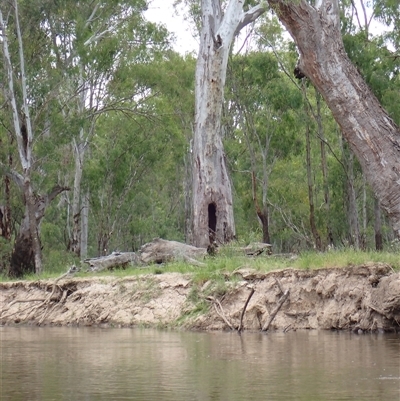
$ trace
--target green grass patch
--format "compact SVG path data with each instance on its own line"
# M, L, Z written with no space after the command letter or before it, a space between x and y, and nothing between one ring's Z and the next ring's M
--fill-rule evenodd
M82 272L76 273L75 277L109 276L120 278L128 276L136 276L146 274L162 274L174 272L193 275L194 284L201 286L207 281L222 282L226 281L232 272L240 268L248 268L263 272L288 268L306 269L329 268L333 267L337 268L363 264L371 262L375 263L382 262L391 265L394 270L400 271L400 256L398 252L392 252L356 251L351 249L339 250L334 250L322 253L318 252L304 252L294 258L293 255L260 255L256 257L247 257L241 254L231 246L219 248L219 253L213 257L206 257L201 261L206 265L202 267L191 265L183 261L178 261L165 264L142 267L130 267L123 269L108 270L96 273L90 272L84 272L87 268L86 264L80 264L78 260L65 252L56 252L48 255L44 262L44 272L40 275L32 274L23 278L27 280L50 279L59 276L68 270L72 264L81 265ZM6 277L2 276L0 281L12 281Z
M300 255L299 258L293 261L292 267L300 269L306 269L329 268L338 267L338 268L369 263L386 263L392 266L396 270L400 270L400 262L398 253L385 252L367 251L362 252L349 249L344 250L334 250L322 253L310 252L305 252Z

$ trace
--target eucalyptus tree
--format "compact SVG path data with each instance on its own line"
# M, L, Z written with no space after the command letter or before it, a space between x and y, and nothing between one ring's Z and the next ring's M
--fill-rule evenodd
M19 3L15 0L12 2L2 3L0 10L0 28L2 35L2 56L4 69L5 85L1 87L7 108L9 112L9 119L5 118L2 123L15 139L19 158L19 165L13 166L1 164L2 172L12 178L21 191L25 212L18 231L12 253L9 274L13 276L20 276L26 272L33 272L40 273L42 269L42 262L40 236L40 223L48 205L59 193L63 192L66 188L56 184L51 191L42 196L37 193L33 177L35 170L34 143L41 133L37 119L37 106L32 97L32 80L40 75L40 68L35 70L36 65L32 68L27 59L25 45L27 44L26 35L27 24L22 25L20 21ZM33 47L29 46L29 57L36 51L40 58L45 54L35 47L36 42ZM40 40L40 45L44 45L44 41ZM26 23L28 19L21 19Z
M192 192L193 216L193 245L205 247L211 242L225 243L235 238L235 228L231 184L222 143L221 119L228 58L233 40L242 28L253 22L266 11L265 5L259 4L252 7L243 1L231 0L224 2L217 0L201 0L201 20L200 43L196 69L195 106L195 119L193 145L193 188Z
M270 221L268 200L270 177L276 162L295 154L300 150L298 134L300 130L299 118L297 114L302 104L301 94L280 70L277 59L271 51L250 52L232 57L228 70L226 101L227 114L231 119L225 124L234 131L227 137L227 142L236 141L243 143L248 149L241 158L241 151L236 153L234 162L229 154L229 159L232 163L232 169L246 172L248 182L251 183L247 196L251 195L255 212L261 224L263 234L262 238L264 242L270 243L272 239L270 235ZM233 144L227 143L228 149L235 148Z
M185 222L184 215L183 185L184 165L188 137L191 132L193 113L194 60L189 57L185 59L171 51L167 51L160 58L144 64L130 64L118 69L110 85L109 97L123 97L135 87L136 93L144 93L140 101L133 104L137 109L135 114L108 112L99 117L96 136L92 140L91 158L84 174L84 180L91 189L91 225L95 234L91 237L92 245L100 255L108 252L112 249L137 249L146 241L158 236L182 240ZM126 107L133 103L127 103Z
M88 196L87 191L82 195L82 178L90 142L95 132L98 117L104 112L121 111L134 114L134 96L143 97L143 93L137 93L133 87L126 95L132 102L128 106L125 98L108 96L110 82L114 82L114 75L120 72L119 68L121 64L132 64L151 59L154 48L164 48L167 38L166 31L145 21L142 14L146 7L146 2L141 0L124 0L112 1L99 0L92 2L65 2L61 4L54 4L45 9L45 25L49 27L49 34L52 39L52 50L56 57L56 67L63 73L62 96L64 104L62 111L65 119L78 119L77 131L72 137L72 153L74 161L74 172L72 198L68 200L71 215L68 242L69 249L79 256L85 256L86 235L81 235L87 232L87 219L81 220L82 212L87 213L87 204L84 208L82 203Z
M131 113L137 111L138 98L144 97L132 87L124 99L107 95L110 83L118 67L124 63L146 62L154 57L152 49L166 47L167 35L165 30L145 21L142 15L147 3L139 0L135 1L54 2L26 1L3 2L0 8L2 12L1 26L3 34L2 46L7 86L2 87L10 105L8 114L12 123L5 128L15 133L23 173L18 173L15 164L12 169L3 162L2 168L24 191L24 202L27 208L25 218L20 225L20 232L26 233L17 237L12 260L13 274L18 275L31 270L36 263L36 271L41 271L39 224L50 201L73 181L73 192L72 201L65 195L72 220L72 228L69 237L72 250L79 254L83 237L79 233L82 208L81 184L85 158L87 154L89 142L95 131L98 115L118 109L122 112ZM61 183L46 191L47 195L39 196L38 191L49 186L52 180ZM72 180L70 176L70 159L75 160ZM36 209L36 219L32 219L32 209ZM24 243L26 253L20 248ZM23 23L19 27L19 17ZM15 37L10 32L18 33Z
M297 72L308 77L317 88L330 108L352 150L357 157L367 178L383 208L391 219L396 234L400 236L400 166L399 162L400 140L400 132L398 127L366 84L356 67L352 64L345 51L340 29L339 0L318 0L313 4L303 0L297 1L267 0L295 41L300 55Z

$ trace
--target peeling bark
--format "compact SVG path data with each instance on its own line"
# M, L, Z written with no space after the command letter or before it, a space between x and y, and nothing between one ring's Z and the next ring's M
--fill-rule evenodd
M230 0L223 11L221 7L221 2L216 0L202 0L202 28L200 34L200 48L196 67L195 120L195 125L193 145L193 219L193 242L195 246L206 247L214 241L222 244L231 241L235 236L235 228L231 184L228 174L222 140L221 126L222 108L228 56L234 36L245 26L254 20L265 11L265 6L257 5L246 12L243 11L243 2Z
M346 54L341 37L338 0L319 0L314 7L303 0L292 2L278 0L268 0L269 4L275 9L280 19L296 42L300 56L298 67L303 74L309 78L324 98L350 146L360 163L364 173L376 196L389 217L397 236L400 236L400 130L380 104Z

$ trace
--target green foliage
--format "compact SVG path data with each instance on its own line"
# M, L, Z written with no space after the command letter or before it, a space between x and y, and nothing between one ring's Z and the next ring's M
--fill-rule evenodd
M66 250L58 249L52 247L47 250L43 252L43 263L45 274L45 278L47 275L51 276L55 274L60 275L64 273L73 265L80 266L80 262L78 258Z
M89 256L97 256L104 244L107 250L135 250L155 237L184 241L187 227L188 202L186 182L189 178L190 143L194 121L194 88L195 58L174 53L169 47L172 36L164 27L144 20L145 0L98 1L98 14L91 20L94 2L20 0L19 4L26 62L30 105L34 127L34 169L32 176L36 194L45 195L57 183L72 188L49 205L41 225L41 236L46 274L58 274L77 261L67 251L73 219L71 209L75 171L75 146L85 145L82 190L90 193L89 234ZM259 241L262 237L262 230L255 211L251 174L255 173L257 185L256 192L260 205L268 208L271 239L275 252L302 252L303 268L324 263L307 253L314 245L309 222L309 207L305 153L305 129L310 127L313 192L317 228L326 246L329 224L335 247L349 246L351 237L347 212L348 149L330 112L321 100L320 116L316 113L318 100L313 89L306 85L306 100L292 74L298 56L293 43L287 43L277 17L267 13L257 21L252 50L246 54L231 55L227 80L224 109L225 148L234 186L235 216L239 241ZM371 3L376 17L390 28L385 34L373 36L350 19L351 2L341 2L343 39L348 54L382 104L396 122L400 124L399 5L395 0L377 0ZM218 257L206 260L207 268L190 267L181 262L150 268L152 272L176 271L193 273L198 286L208 280L217 281L216 292L222 292L226 276L240 266L249 266L262 270L289 266L286 262L263 258L252 261L238 257L229 247L223 249ZM9 108L0 108L0 161L1 165L0 206L11 203L14 238L25 210L17 185L12 184L8 201L3 181L6 171L21 171ZM359 165L355 163L353 170L359 221L365 213L365 249L374 249L373 195L369 187L364 191L364 179ZM327 147L327 183L330 199L328 216L321 167L321 144L318 117ZM12 61L18 66L18 50L14 32L14 21L11 12L8 28ZM189 4L191 17L200 25L200 2L184 1ZM387 249L394 236L384 215L382 232ZM7 259L12 243L0 243L0 259ZM112 274L139 274L143 271L136 269ZM0 78L5 82L4 63L0 63ZM6 95L0 91L0 101L5 105ZM246 0L245 9L258 3ZM9 3L3 2L0 7L8 12ZM312 111L307 116L304 104ZM375 258L375 254L365 253L366 257ZM22 96L16 84L17 98Z
M9 262L12 250L12 242L0 236L0 276L3 275L7 275L8 270L9 266Z

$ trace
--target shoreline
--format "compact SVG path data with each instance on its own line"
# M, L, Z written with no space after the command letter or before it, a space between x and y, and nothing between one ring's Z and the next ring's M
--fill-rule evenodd
M195 283L191 274L170 273L148 274L118 278L110 276L65 278L58 280L18 281L0 283L0 324L8 326L20 325L98 327L135 327L172 328L203 331L220 330L234 330L259 331L263 329L284 331L308 329L337 330L348 330L358 333L400 331L400 272L394 272L389 265L381 263L369 263L361 265L342 268L329 268L310 270L285 269L265 273L252 269L240 269L226 276L225 282L209 280L203 283Z

